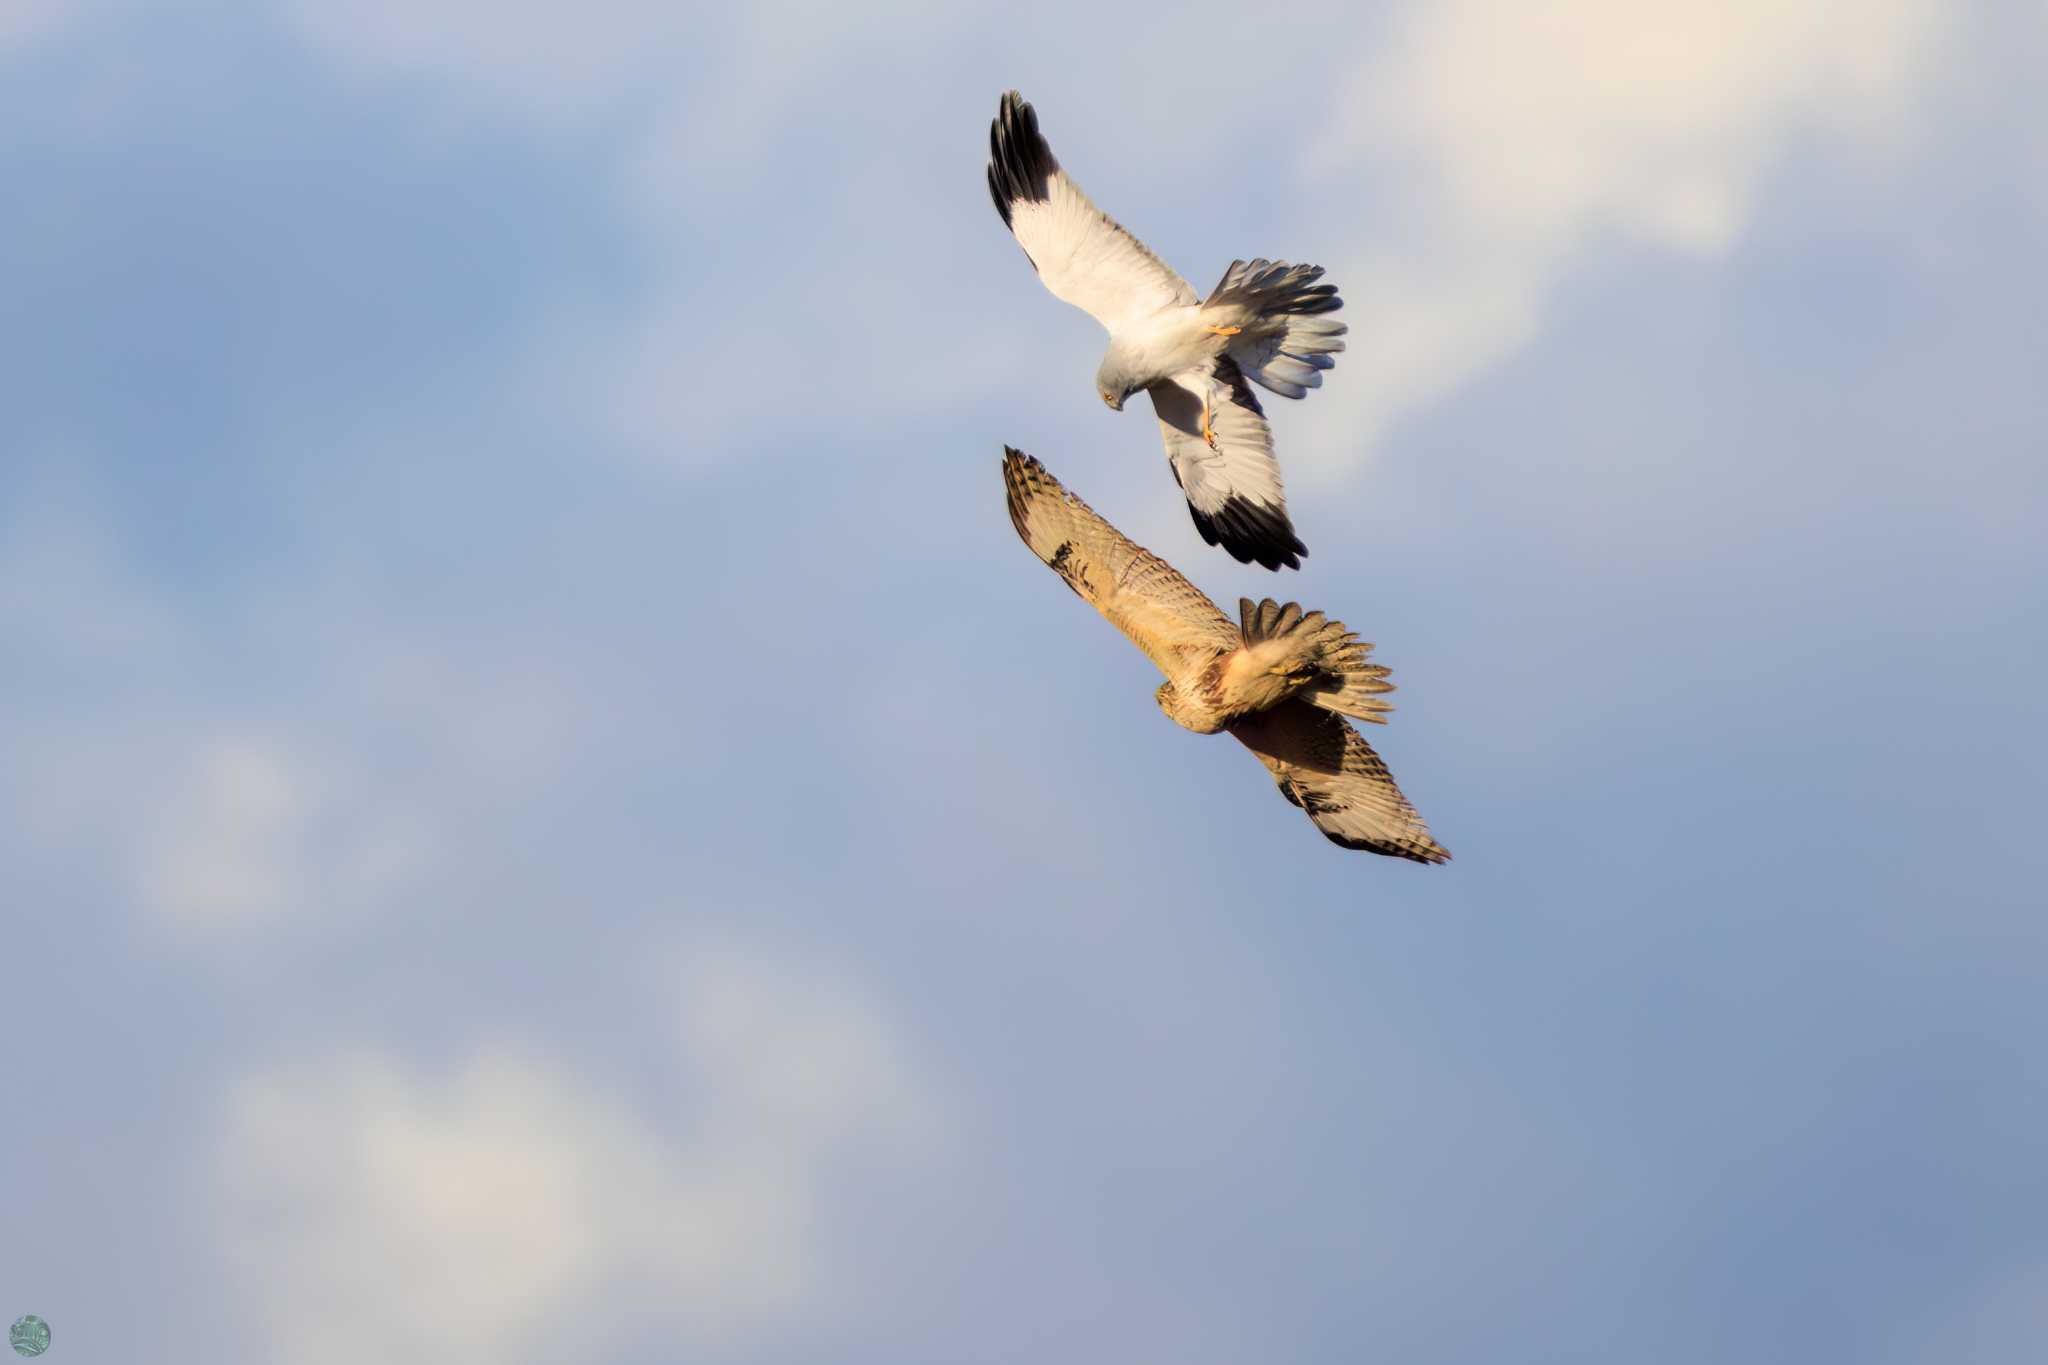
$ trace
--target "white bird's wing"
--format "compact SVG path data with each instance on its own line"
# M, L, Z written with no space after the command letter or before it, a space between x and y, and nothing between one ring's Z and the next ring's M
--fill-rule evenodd
M1120 225L1096 208L1059 165L1039 131L1033 107L1013 91L1005 95L991 129L991 158L986 174L994 205L1051 293L1086 312L1114 335L1130 322L1171 305L1193 305L1197 299L1190 285Z
M1446 863L1451 855L1433 839L1422 819L1398 788L1386 766L1369 744L1340 716L1295 697L1270 710L1240 719L1230 729L1263 762L1287 801L1301 808L1328 839L1342 846L1427 863Z
M1243 643L1238 629L1209 598L1164 561L1130 541L1063 486L1031 456L1006 447L1003 467L1011 520L1028 547L1130 639L1171 679L1183 675L1190 662L1235 652Z
M1149 389L1173 471L1187 499L1195 525L1206 543L1221 546L1236 559L1277 571L1282 565L1297 569L1307 550L1290 523L1269 424L1238 365L1225 353L1205 367L1186 370ZM1210 406L1210 422L1217 439L1212 449L1201 433L1205 396Z

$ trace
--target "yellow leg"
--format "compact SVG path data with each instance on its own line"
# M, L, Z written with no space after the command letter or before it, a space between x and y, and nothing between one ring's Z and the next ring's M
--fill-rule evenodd
M1225 327L1207 326L1202 330L1221 337L1231 337L1241 334L1243 328L1236 326Z
M1217 436L1211 424L1212 410L1212 390L1205 386L1202 422L1202 436L1209 447L1214 451L1217 447Z

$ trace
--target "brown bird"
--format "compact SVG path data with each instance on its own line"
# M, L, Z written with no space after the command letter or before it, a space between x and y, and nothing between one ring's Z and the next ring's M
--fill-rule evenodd
M1303 810L1326 837L1342 846L1434 864L1450 858L1400 791L1384 763L1345 718L1384 724L1387 668L1368 662L1370 647L1342 624L1294 604L1241 599L1237 625L1171 566L1123 536L1028 455L1006 447L1003 465L1010 517L1027 546L1146 654L1167 678L1155 695L1162 712L1182 726L1202 735L1228 730L1264 763L1286 800Z

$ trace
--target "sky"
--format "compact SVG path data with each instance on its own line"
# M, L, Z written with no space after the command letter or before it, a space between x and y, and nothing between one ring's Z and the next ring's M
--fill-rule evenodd
M2042 668L2047 665L2048 9L2018 0L1448 0L1118 13L1098 5L284 3L0 0L0 897L7 923L0 1316L48 1319L52 1360L415 1362L1291 1362L2007 1365L2048 1341L2048 857ZM1344 291L1351 349L1306 402L1269 401L1306 565L1278 578L1203 547L1170 483L1150 415L1101 409L1096 325L1043 293L985 197L987 121L1014 85L1093 197L1203 289L1240 255L1320 261ZM1216 598L1294 597L1360 630L1401 689L1376 745L1456 861L1424 868L1328 845L1230 740L1185 734L1152 705L1156 673L1016 542L998 472L1015 444Z

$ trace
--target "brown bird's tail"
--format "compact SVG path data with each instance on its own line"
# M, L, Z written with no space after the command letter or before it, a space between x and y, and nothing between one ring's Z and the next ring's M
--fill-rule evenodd
M1384 680L1391 670L1367 661L1371 647L1340 622L1329 620L1321 611L1306 612L1296 603L1279 604L1269 598L1255 604L1249 598L1240 598L1241 633L1247 649L1268 641L1286 646L1290 667L1298 667L1313 679L1295 695L1317 707L1362 721L1384 724L1392 705L1379 698L1394 687Z

